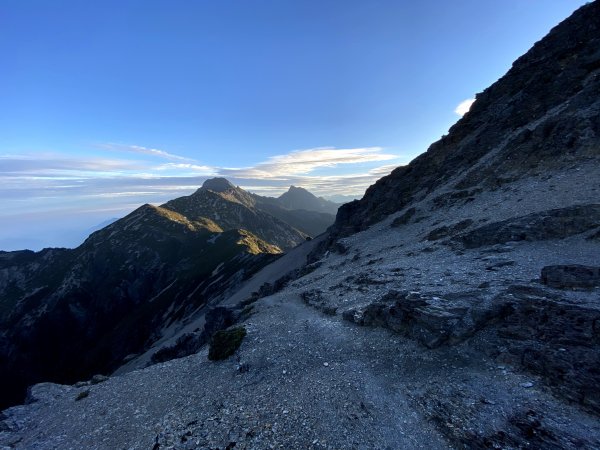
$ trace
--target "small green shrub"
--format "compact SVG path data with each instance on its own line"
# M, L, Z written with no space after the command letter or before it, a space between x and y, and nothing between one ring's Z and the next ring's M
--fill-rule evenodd
M234 354L241 344L242 341L246 335L246 329L242 326L216 332L213 337L210 344L208 356L209 360L223 360Z

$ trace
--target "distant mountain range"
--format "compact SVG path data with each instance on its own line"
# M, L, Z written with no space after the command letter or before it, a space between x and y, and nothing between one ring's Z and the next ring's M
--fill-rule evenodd
M0 252L0 362L3 368L0 374L0 407L22 400L26 386L39 381L73 382L97 373L107 373L119 366L128 354L140 352L161 335L160 330L217 300L283 252L325 231L334 221L337 205L316 197L304 189L293 187L279 198L263 197L249 193L221 178L208 180L192 195L178 198L159 206L143 205L128 215L91 234L82 245L74 249L45 249L39 252L26 251Z

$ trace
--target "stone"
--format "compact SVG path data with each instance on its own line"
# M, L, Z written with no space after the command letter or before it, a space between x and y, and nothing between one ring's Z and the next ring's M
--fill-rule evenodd
M564 288L591 288L600 286L600 267L594 266L574 265L556 265L544 267L541 272L541 279L542 283L551 287L563 289Z
M504 313L501 319L492 326L496 333L496 338L490 338L487 345L490 356L499 357L499 349L504 349L502 361L513 364L520 368L539 376L553 389L556 394L570 401L578 403L596 412L600 412L600 373L597 369L600 365L600 310L593 306L574 304L555 292L540 287L516 285L497 295L496 301L504 306Z
M400 216L394 219L390 225L392 228L396 228L409 223L411 219L416 215L417 209L413 207L411 208L410 208L404 213Z
M400 291L391 291L378 301L370 304L363 308L346 310L342 315L343 319L365 326L380 326L401 334L415 339L428 348L435 348L446 344L455 344L468 338L484 327L486 323L503 314L503 306L490 301L479 292L460 292L448 294L441 296L416 292Z
M433 230L427 235L426 240L433 241L441 239L447 237L455 235L471 226L473 223L473 219L466 219L452 225L439 227Z
M97 374L93 376L90 381L90 384L94 385L97 384L107 381L109 378L109 377L99 374Z
M537 241L553 239L561 239L588 231L593 228L597 227L600 222L600 204L589 204L549 210L488 224L457 236L455 240L462 243L464 247L470 249L506 243L512 241Z

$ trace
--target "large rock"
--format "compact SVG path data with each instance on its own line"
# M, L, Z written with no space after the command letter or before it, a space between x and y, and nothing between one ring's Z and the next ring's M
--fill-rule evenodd
M439 296L417 292L399 291L391 291L378 301L361 308L348 310L342 316L347 320L365 326L380 326L412 338L429 348L435 348L445 344L454 344L462 341L471 336L491 320L500 317L503 313L503 306L492 302L478 293L464 292Z
M505 304L503 319L494 327L498 339L492 338L489 344L489 349L492 354L543 377L556 393L569 400L583 405L600 413L600 326L600 310L598 305L584 303L576 304L566 299L562 295L534 286L513 286L498 295L498 301Z
M541 274L541 281L546 285L557 288L590 288L600 286L600 267L595 266L573 265L555 265L543 267Z
M560 239L585 232L600 226L600 204L588 204L544 211L489 224L480 227L456 237L457 241L461 242L466 248L475 248L504 243L511 241L536 241L554 239Z
M479 332L484 332L484 337L478 347L495 358L542 377L558 395L600 413L600 305L581 303L577 304L558 293L535 285L515 285L490 298L480 293L458 293L439 296L414 292L391 291L378 301L361 308L348 310L342 315L345 319L360 325L383 327L416 340L429 349L460 343Z

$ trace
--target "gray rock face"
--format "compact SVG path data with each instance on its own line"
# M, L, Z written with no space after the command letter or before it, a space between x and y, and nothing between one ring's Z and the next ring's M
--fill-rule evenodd
M392 291L383 297L380 301L370 304L363 309L356 309L347 310L343 316L346 320L365 326L381 326L417 340L428 348L435 348L445 344L455 344L473 335L489 321L501 315L504 309L499 305L494 305L477 293L459 293L442 296L429 295L416 292L402 292Z
M542 269L541 275L541 279L543 283L549 286L557 288L591 288L600 286L600 267L577 265L557 265L553 266L547 266Z
M483 330L487 336L481 348L494 357L513 364L544 378L557 394L600 413L600 375L597 370L600 363L600 333L597 325L600 321L600 305L574 305L557 294L535 286L513 286L491 299L487 299L480 293L460 293L435 296L414 292L390 292L380 300L358 309L349 309L342 314L345 319L360 325L383 327L416 340L431 349L446 345L455 345ZM321 304L320 309L328 305Z
M421 406L427 418L440 426L449 440L459 448L478 450L493 449L524 449L528 448L537 449L560 450L571 448L593 448L598 444L598 440L584 438L574 435L556 425L557 419L547 412L524 408L510 414L502 430L493 430L486 432L478 432L476 424L480 419L479 415L489 407L489 401L484 397L477 399L470 398L460 391L440 388L433 388L417 400Z
M427 235L426 239L430 241L434 241L451 236L455 235L471 226L473 224L473 220L469 219L465 219L455 224L447 226L445 225L441 227L437 228L433 230Z
M514 241L536 241L554 239L562 239L577 234L584 233L596 228L600 225L600 204L591 204L589 205L580 205L546 211L493 223L477 228L459 236L455 239L460 242L467 248L475 248Z
M600 413L600 374L597 369L600 365L600 331L597 326L600 321L600 305L574 304L559 295L539 288L526 286L513 286L498 297L505 303L506 312L502 320L493 328L498 339L492 338L489 342L488 351L544 378L557 394ZM497 349L504 349L500 354Z

